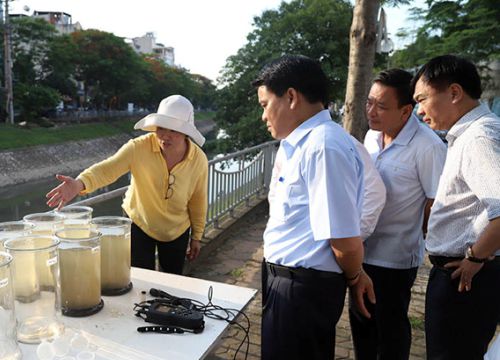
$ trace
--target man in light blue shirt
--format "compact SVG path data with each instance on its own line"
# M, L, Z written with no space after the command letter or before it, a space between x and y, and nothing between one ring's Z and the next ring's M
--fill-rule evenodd
M365 138L365 146L372 157L385 185L387 193L386 202L374 231L365 241L365 251L364 268L373 281L377 303L371 310L372 318L368 319L360 315L357 310L351 309L350 316L356 359L361 360L381 359L408 360L411 342L411 326L407 316L412 286L416 277L418 266L423 263L424 247L423 234L425 230L428 213L436 192L446 155L446 147L436 134L427 126L419 121L412 113L414 103L410 88L411 74L398 68L380 72L374 79L367 101L366 110L370 128Z
M369 317L363 302L365 292L374 303L371 281L362 270L363 247L360 236L360 220L363 192L363 167L362 162L349 135L333 121L326 109L328 81L318 62L303 56L285 56L268 64L252 84L257 88L259 101L263 109L262 119L273 137L281 140L271 181L269 198L270 208L269 220L264 235L264 252L262 292L263 299L261 348L263 360L286 359L333 359L334 353L335 326L342 312L347 283L358 302L362 313Z

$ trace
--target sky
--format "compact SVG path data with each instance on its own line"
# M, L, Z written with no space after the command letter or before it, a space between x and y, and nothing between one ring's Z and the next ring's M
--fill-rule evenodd
M34 11L62 11L70 14L74 23L79 22L84 29L97 29L113 33L117 36L129 38L144 36L147 32L153 32L158 43L175 48L175 62L191 72L203 75L215 81L228 57L235 54L246 42L246 35L252 31L253 17L261 15L263 11L278 8L281 0L143 0L136 1L100 0L16 0L9 3L11 8L10 12L30 14ZM407 7L386 9L388 24L388 33L395 34L399 28L405 25ZM29 12L23 10L26 6L30 8ZM420 3L424 0L417 0L416 3Z

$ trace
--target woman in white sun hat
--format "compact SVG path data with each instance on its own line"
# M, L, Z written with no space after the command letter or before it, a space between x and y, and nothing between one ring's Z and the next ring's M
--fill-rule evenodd
M189 260L196 259L200 250L200 241L204 231L207 207L207 186L208 162L206 156L200 147L206 142L204 138L194 125L194 116L193 107L189 100L179 95L172 95L161 101L157 112L148 115L135 124L134 129L142 129L150 133L131 140L124 145L113 156L86 169L75 179L62 175L55 176L62 183L47 194L48 206L61 208L79 194L85 194L112 183L127 172L131 172L131 182L124 199L122 207L133 223L131 232L132 246L132 266L150 269L155 269L155 250L157 249L161 270L172 273L181 274L186 253Z

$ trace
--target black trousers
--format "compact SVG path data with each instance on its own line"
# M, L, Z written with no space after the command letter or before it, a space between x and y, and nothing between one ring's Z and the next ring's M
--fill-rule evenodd
M411 346L411 327L408 317L408 310L411 297L411 289L416 278L418 268L404 269L393 269L364 264L364 269L373 281L376 298L376 305L371 304L367 299L365 303L372 317L368 319L361 315L353 306L351 297L349 314L355 354L357 360L408 360Z
M494 336L498 320L500 316L500 256L492 262L486 263L478 273L473 278L470 291L458 292L459 279L451 280L451 275L454 269L448 269L438 266L434 266L430 273L426 296L425 323L427 359L432 360L453 360L457 359L482 360L487 350L488 344Z
M155 258L156 248L158 251L158 257L161 271L176 274L182 274L186 253L189 242L190 232L190 227L180 236L176 239L170 242L165 242L159 241L151 237L139 228L136 224L132 223L131 230L131 266L147 269L155 270Z
M327 273L333 276L326 278L311 276L306 278L299 275L284 276L280 274L273 273L263 261L262 274L262 299L263 308L262 312L261 347L262 360L330 360L334 358L335 348L335 328L343 309L346 287L346 282L342 275L337 273Z

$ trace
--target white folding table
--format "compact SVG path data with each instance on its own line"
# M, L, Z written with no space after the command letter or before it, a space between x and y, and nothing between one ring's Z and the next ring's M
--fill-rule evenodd
M257 290L216 282L136 268L132 268L132 276L133 288L129 293L119 296L103 296L104 308L98 313L88 317L76 318L61 316L63 322L66 327L80 332L89 342L97 360L102 359L121 360L144 359L152 360L161 359L187 360L202 359L211 351L224 331L229 325L227 321L211 319L205 316L205 330L199 334L188 333L176 334L140 333L136 329L141 326L150 326L154 325L134 316L133 305L141 301L141 291L148 292L147 299L151 299L149 292L150 288L157 288L177 297L194 299L206 304L208 300L209 286L213 288L212 303L221 307L242 310L256 294ZM36 351L37 345L20 344L24 360L37 359Z

